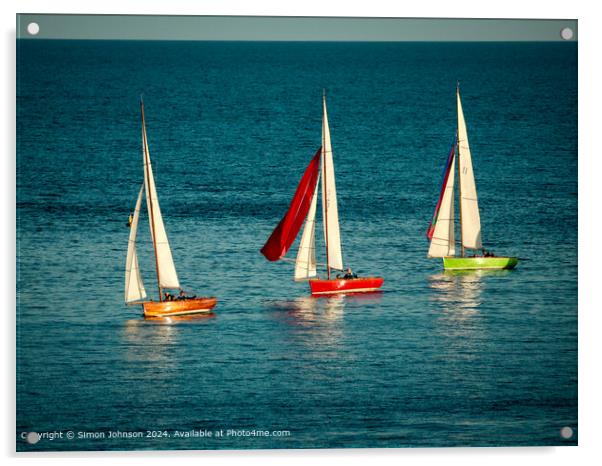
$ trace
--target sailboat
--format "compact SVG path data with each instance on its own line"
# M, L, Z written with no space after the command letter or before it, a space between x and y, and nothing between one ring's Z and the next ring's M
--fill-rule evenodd
M495 269L512 269L518 264L518 257L500 257L494 255L483 248L481 236L481 227L478 201L467 132L458 85L456 90L457 106L457 133L446 162L440 193L433 217L427 231L427 238L431 241L428 253L428 258L443 258L444 270ZM459 213L460 219L460 255L456 256L454 209L455 168L456 164L458 168ZM466 251L472 251L472 255L468 255Z
M210 313L217 301L215 297L199 297L187 295L180 286L164 224L159 204L149 152L145 122L144 105L141 99L142 145L144 180L138 195L133 216L129 225L130 231L126 263L125 284L125 302L129 305L142 305L144 316L154 318L181 316L206 313ZM146 199L153 248L158 289L158 301L146 300L147 294L142 279L139 267L136 249L136 239L143 195ZM179 290L178 297L164 290Z
M305 219L305 224L295 262L294 277L296 281L308 281L312 295L323 295L341 293L355 293L376 291L382 286L384 279L380 277L358 277L348 269L346 275L333 277L332 271L344 271L342 253L333 159L325 95L322 100L323 113L322 132L322 144L311 160L297 188L288 210L260 251L270 261L284 260L286 254L295 240ZM315 253L315 234L317 203L319 186L318 177L321 181L322 201L322 215L326 254L326 279L317 277L317 265Z

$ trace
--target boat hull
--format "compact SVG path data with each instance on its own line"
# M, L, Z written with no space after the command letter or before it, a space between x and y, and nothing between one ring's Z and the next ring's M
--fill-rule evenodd
M317 279L313 279L309 280L309 283L312 295L336 294L341 293L357 293L372 292L380 289L385 279L381 277L361 277L363 278L349 279L333 279L329 280Z
M204 297L200 298L196 298L180 300L158 302L154 301L150 301L142 303L145 317L169 317L211 313L212 308L216 305L217 299L213 297Z
M444 270L465 270L488 269L513 269L518 263L518 258L514 257L444 257L443 260Z

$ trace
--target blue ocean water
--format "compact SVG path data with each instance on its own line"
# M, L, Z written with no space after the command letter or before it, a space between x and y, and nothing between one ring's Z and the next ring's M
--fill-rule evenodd
M17 450L203 449L575 445L577 441L577 52L576 43L251 43L72 41L17 40ZM327 91L345 262L359 272L385 276L383 294L312 299L306 284L293 282L291 263L269 263L258 252L287 207L302 172L320 144L322 88ZM124 266L129 231L125 225L142 182L139 99L144 94L150 148L160 201L180 280L186 289L219 297L215 316L183 323L144 322L139 309L123 305ZM437 199L441 173L455 130L455 82L461 85L479 195L484 243L496 252L528 258L514 272L443 274L441 260L427 260L425 232ZM143 217L138 251L148 292L155 293L149 233ZM27 432L61 432L63 437L28 445L20 436ZM109 431L142 432L143 438L108 438ZM269 431L271 436L234 434L227 431ZM193 430L197 436L177 438L173 432ZM570 440L559 436L564 426L574 429Z

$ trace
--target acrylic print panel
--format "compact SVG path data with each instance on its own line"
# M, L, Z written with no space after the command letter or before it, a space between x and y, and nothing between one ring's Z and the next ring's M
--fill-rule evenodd
M517 20L17 15L17 373L16 447L18 451L73 450L367 448L577 445L577 22L573 20ZM311 224L282 225L298 237L285 257L270 263L259 252L288 209L296 189ZM300 235L310 250L298 256L314 260L318 281L293 281ZM360 278L337 278L349 272L326 267L340 240L343 267ZM447 257L426 258L432 241L445 241ZM299 184L305 170L315 180ZM307 169L317 150L320 163Z

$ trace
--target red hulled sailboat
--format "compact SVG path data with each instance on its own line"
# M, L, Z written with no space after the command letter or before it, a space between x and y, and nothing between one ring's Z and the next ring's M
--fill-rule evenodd
M261 250L262 254L270 261L282 260L294 242L305 219L305 226L303 230L295 263L294 277L296 281L308 281L312 295L323 295L341 293L351 293L372 292L380 289L384 281L383 277L358 277L343 266L333 159L327 113L326 100L324 95L323 103L322 145L310 162L297 188L288 210ZM317 277L317 265L315 255L315 229L318 191L320 183L322 187L322 215L326 254L326 279ZM332 270L341 272L346 270L346 274L332 277ZM320 177L321 183L317 182Z

